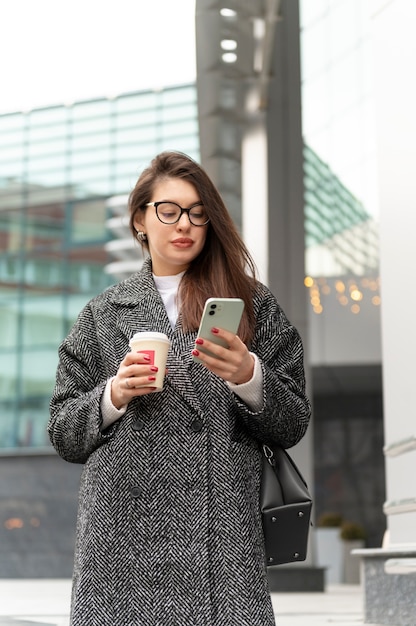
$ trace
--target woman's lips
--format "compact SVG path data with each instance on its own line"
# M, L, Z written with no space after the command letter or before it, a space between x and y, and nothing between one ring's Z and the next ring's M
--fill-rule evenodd
M187 248L193 245L193 240L189 238L178 238L174 240L173 239L172 244L175 246L181 248Z

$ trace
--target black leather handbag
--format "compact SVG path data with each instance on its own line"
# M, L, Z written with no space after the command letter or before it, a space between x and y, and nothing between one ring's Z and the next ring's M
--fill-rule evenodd
M263 471L260 496L266 556L266 563L269 566L306 560L308 539L311 520L312 500L306 483L294 462L286 451L278 446L263 445Z

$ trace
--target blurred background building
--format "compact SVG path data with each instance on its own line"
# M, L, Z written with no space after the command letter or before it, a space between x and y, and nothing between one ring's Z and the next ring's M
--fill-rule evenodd
M84 304L98 292L138 268L142 259L139 246L131 241L126 220L127 197L141 171L154 155L165 149L180 150L201 161L216 182L251 250L268 249L268 260L258 259L260 271L304 335L314 412L310 444L316 519L330 511L365 527L367 548L381 546L386 524L384 512L385 488L379 258L379 181L377 171L377 129L373 60L373 25L381 8L363 0L235 1L196 0L197 81L191 83L0 115L0 560L0 577L71 575L77 484L81 468L63 463L50 447L46 432L49 400L54 383L58 347ZM300 282L292 288L276 249L291 228L289 222L300 206L302 213L302 238L291 252L302 261ZM266 166L268 181L263 185L247 167L249 142L254 127L265 130L268 140ZM259 199L248 206L247 179ZM263 186L273 191L262 203Z

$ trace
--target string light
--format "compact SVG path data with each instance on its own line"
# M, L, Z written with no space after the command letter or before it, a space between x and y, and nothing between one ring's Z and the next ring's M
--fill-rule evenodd
M321 314L325 308L325 299L334 292L335 297L339 304L344 307L348 307L352 314L356 315L361 312L361 307L359 303L363 302L366 298L366 292L371 292L368 297L368 301L374 306L381 306L381 298L379 294L380 278L365 277L347 280L337 279L332 279L324 277L315 278L308 275L304 277L304 285L309 291L310 304L315 314Z

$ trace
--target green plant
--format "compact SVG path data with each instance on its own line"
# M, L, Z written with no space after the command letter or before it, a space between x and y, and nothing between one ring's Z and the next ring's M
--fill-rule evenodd
M366 540L366 533L364 529L361 525L354 522L346 521L341 525L340 534L341 539L348 541L349 540Z
M319 517L317 521L317 526L319 527L334 528L342 526L343 520L341 514L333 512L326 512Z

